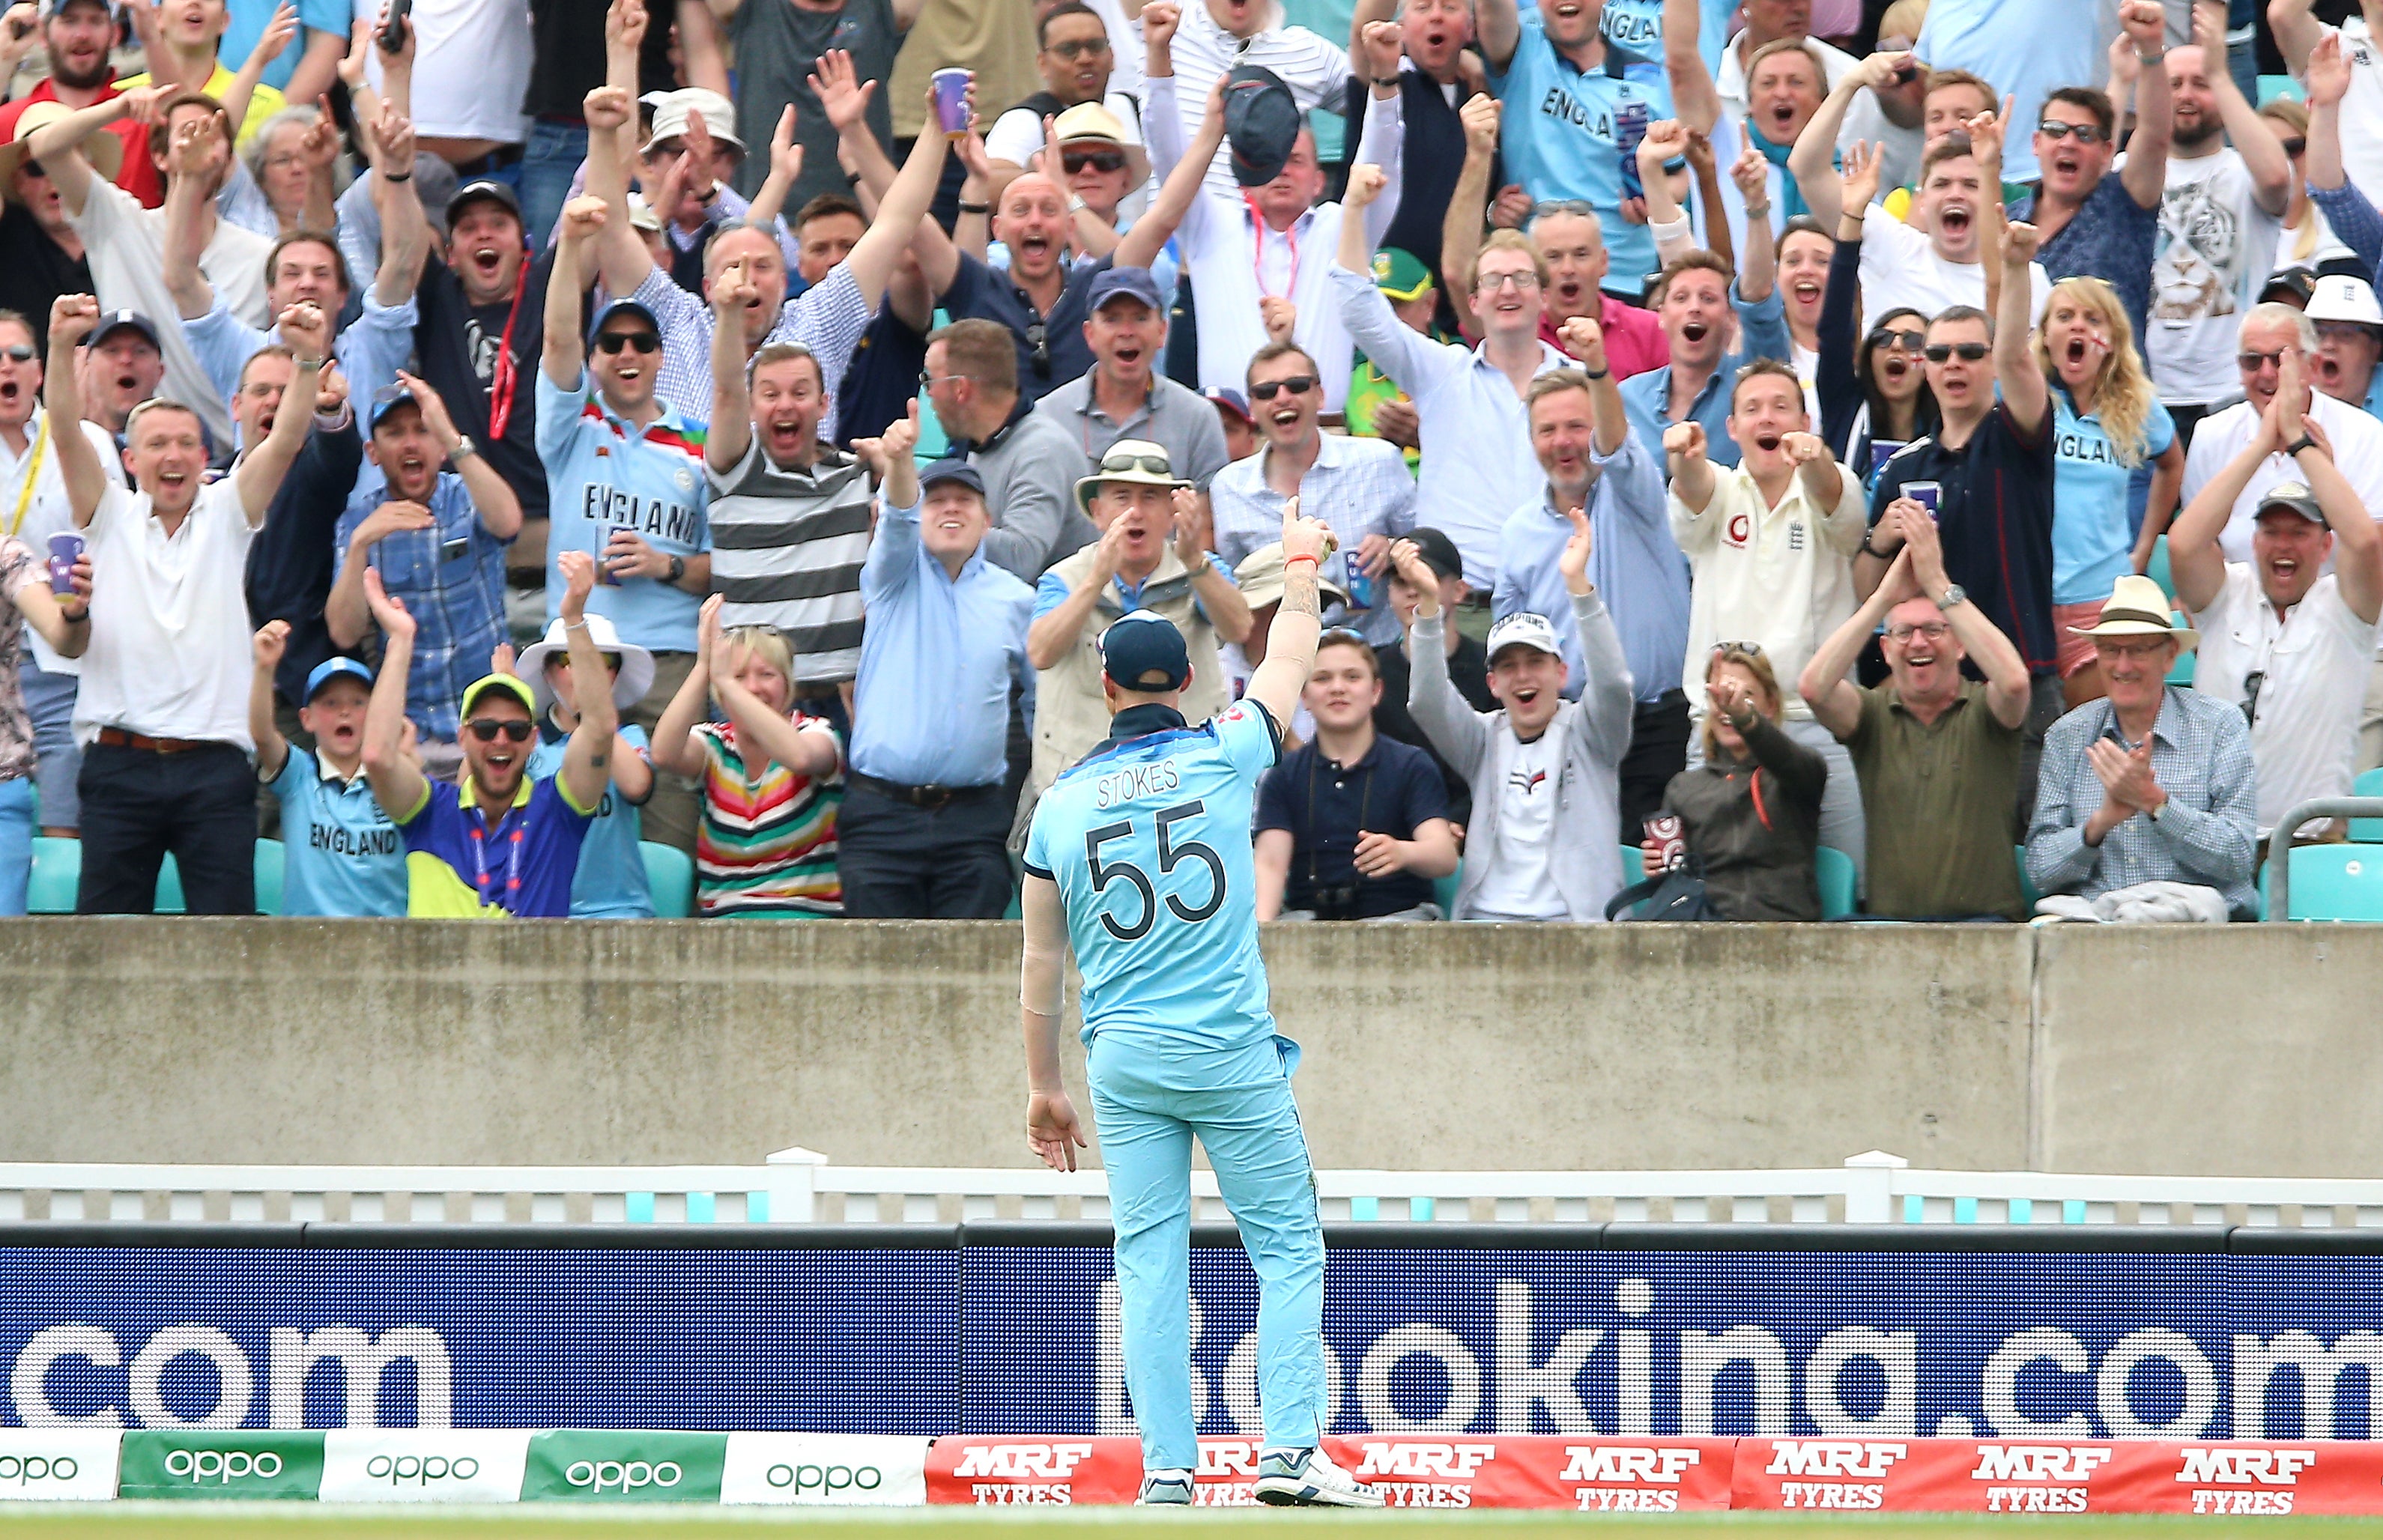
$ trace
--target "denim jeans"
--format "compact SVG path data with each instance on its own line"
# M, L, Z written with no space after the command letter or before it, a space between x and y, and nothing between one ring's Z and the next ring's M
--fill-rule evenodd
M39 827L72 832L79 827L80 815L77 789L81 756L71 732L71 721L79 692L79 675L43 672L27 650L20 666L19 680L25 705L33 728L37 762L34 778L39 793Z
M543 251L557 223L573 181L587 154L588 133L586 127L540 120L533 121L519 166L519 194L527 233L534 245Z
M0 781L0 917L16 917L25 915L32 849L36 796L31 780L20 776Z

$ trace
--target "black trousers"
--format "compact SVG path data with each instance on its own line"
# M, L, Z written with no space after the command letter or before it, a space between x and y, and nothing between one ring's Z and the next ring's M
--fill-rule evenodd
M77 789L82 802L81 862L77 904L78 914L152 914L163 858L170 852L177 863L187 912L195 915L247 915L255 913L253 868L257 827L254 775L248 757L228 743L168 754L94 742L84 751Z
M1006 845L1011 819L999 787L961 797L934 809L921 808L855 782L848 786L837 819L838 862L845 914L848 918L934 919L1002 918L1008 907L1014 881Z
M1684 690L1672 690L1653 702L1640 702L1635 707L1631 745L1619 768L1620 843L1636 845L1644 841L1644 820L1661 810L1669 782L1685 768L1690 731L1688 703Z

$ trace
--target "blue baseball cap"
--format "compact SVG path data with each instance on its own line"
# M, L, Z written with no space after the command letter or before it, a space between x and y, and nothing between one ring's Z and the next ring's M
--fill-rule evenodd
M648 306L633 299L615 299L606 305L598 313L586 334L590 345L615 315L629 314L642 318L649 330L659 337L662 329L658 318Z
M982 498L986 496L986 487L980 472L966 461L956 458L946 458L933 462L920 473L920 485L922 492L943 484L959 484L971 488Z
M1164 314L1167 307L1153 273L1145 266L1117 266L1105 270L1094 278L1090 290L1088 312L1097 314L1107 302L1117 297L1128 297L1137 301L1153 311Z
M1101 634L1100 646L1105 675L1123 688L1146 694L1181 690L1192 673L1187 645L1181 632L1163 615L1139 609L1112 622Z
M413 392L402 385L390 384L377 388L372 397L366 424L368 432L377 428L386 416L401 405L419 405Z
M374 681L373 672L361 661L345 656L336 656L320 663L309 673L305 684L303 704L309 704L326 684L334 679L344 676L355 678L369 690Z
M1247 400L1241 390L1229 387L1208 387L1201 393L1210 401L1228 410L1247 424L1254 426L1254 417Z

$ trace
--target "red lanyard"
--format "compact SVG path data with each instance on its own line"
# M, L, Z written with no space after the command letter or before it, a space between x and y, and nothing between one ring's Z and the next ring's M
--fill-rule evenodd
M512 349L515 327L528 284L525 271L516 281L516 290L502 335L491 381L488 416L491 442L498 442L504 438L513 406L518 384Z
M1267 294L1263 274L1264 240L1267 228L1252 197L1246 191L1243 196L1253 230L1253 276L1262 296ZM1295 297L1299 263L1299 255L1296 237L1290 229L1283 232L1290 255L1290 273L1289 285L1282 298Z
M526 814L505 835L510 846L503 899L500 906L509 913L518 914L517 906L521 882L520 870L525 842ZM470 829L476 870L475 889L483 906L488 903L488 889L490 878L485 853L486 824L485 814L475 807L473 811L480 820ZM505 819L500 818L499 832L504 832Z

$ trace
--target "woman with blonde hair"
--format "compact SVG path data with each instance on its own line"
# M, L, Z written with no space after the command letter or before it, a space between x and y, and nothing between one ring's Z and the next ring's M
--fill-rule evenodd
M2174 515L2186 457L2168 413L2156 398L2117 291L2103 278L2072 277L2054 285L2034 338L2036 356L2051 385L2056 417L2053 548L2053 620L2067 704L2070 708L2105 694L2090 637L2079 634L2097 623L2102 604L2119 576L2146 571L2155 540ZM2150 487L2137 528L2130 484L2141 467L2150 466Z
M657 768L702 780L703 802L697 850L699 909L704 917L841 913L835 824L843 792L844 744L832 724L795 710L793 649L776 628L758 625L722 630L718 617L723 599L715 594L700 610L697 663L655 727L650 753ZM707 701L717 704L726 721L706 721Z
M1665 789L1664 810L1680 818L1688 852L1701 870L1707 901L1724 919L1793 921L1821 918L1815 865L1827 768L1820 755L1790 739L1778 724L1784 702L1772 666L1756 643L1722 642L1712 647L1707 670L1702 762L1675 775ZM1661 847L1650 837L1642 847L1648 876L1662 871Z

